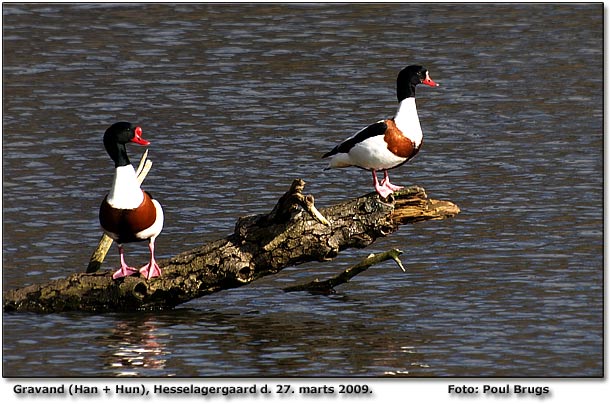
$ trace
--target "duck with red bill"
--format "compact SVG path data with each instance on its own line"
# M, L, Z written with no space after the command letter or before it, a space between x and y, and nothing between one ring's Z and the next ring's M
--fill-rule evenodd
M161 275L161 270L156 262L154 255L154 245L156 237L160 234L163 227L164 215L160 203L149 194L141 189L134 168L130 163L127 153L126 146L130 142L145 146L151 143L142 137L142 128L127 122L117 122L107 129L104 136L104 147L115 164L114 178L109 192L104 199L100 207L99 218L101 226L106 234L118 244L121 266L112 276L116 279L138 273L148 279ZM138 270L127 265L125 261L123 244L145 240L149 241L150 258L149 263Z
M390 194L404 187L392 184L389 179L388 170L401 166L417 154L422 144L423 136L415 102L415 90L417 85L424 84L433 87L438 87L437 83L432 80L427 69L418 65L410 65L400 71L397 78L397 95L399 106L394 118L381 120L369 125L341 143L329 152L323 155L323 158L332 157L327 168L340 168L353 166L372 171L374 189L383 198L387 198ZM380 169L385 173L382 181L378 180L377 173Z

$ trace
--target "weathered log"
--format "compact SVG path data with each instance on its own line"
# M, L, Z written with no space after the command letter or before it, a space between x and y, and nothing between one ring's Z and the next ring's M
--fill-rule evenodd
M267 275L276 273L285 267L297 265L305 262L330 260L346 249L366 247L377 239L396 231L401 224L451 217L460 212L454 203L429 199L421 187L411 187L393 194L388 201L382 201L377 194L372 193L322 209L316 214L312 196L302 195L304 181L297 179L269 214L246 216L238 219L233 234L218 240L159 262L163 272L161 277L149 280L136 276L112 280L111 272L79 273L41 285L33 285L5 292L3 298L4 311L27 311L45 313L68 311L88 311L93 312L155 310L168 309L193 299L222 290L242 286Z

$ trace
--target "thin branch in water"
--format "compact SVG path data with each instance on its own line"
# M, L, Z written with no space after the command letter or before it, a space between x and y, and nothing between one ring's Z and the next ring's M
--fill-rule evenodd
M312 293L331 294L335 292L334 289L337 286L347 282L354 277L372 266L390 259L394 260L399 267L404 273L406 271L399 257L403 252L397 249L393 249L382 253L372 254L357 264L345 270L337 276L324 281L315 280L311 282L304 284L288 287L283 289L284 292L307 291Z

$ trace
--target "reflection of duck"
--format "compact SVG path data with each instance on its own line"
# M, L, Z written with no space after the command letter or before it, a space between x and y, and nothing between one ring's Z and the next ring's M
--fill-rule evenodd
M412 65L402 69L397 78L397 96L400 103L395 118L381 120L364 128L346 140L324 155L323 158L333 156L327 168L339 168L355 166L372 171L375 190L384 198L402 187L391 184L389 180L388 170L399 166L405 163L416 155L422 143L423 137L415 102L415 88L419 83L431 86L439 86L430 77L428 71L421 66ZM384 170L384 178L379 184L376 173L377 170Z
M160 233L163 227L163 211L161 205L146 192L142 191L138 182L135 171L128 158L125 145L130 142L142 145L147 145L151 143L142 138L142 129L127 122L118 122L109 127L106 131L104 137L104 145L108 153L115 163L115 173L111 189L101 205L99 215L101 225L107 235L118 243L121 264L121 268L112 275L115 279L131 275L139 271L126 265L124 258L123 243L149 240L150 260L148 264L141 268L139 272L148 279L161 275L161 271L154 257L154 245L155 239Z
M170 354L167 350L166 342L168 335L160 332L156 325L157 320L147 320L135 319L133 320L118 321L114 327L112 334L102 337L107 348L102 356L107 369L111 369L118 376L136 376L159 375L158 370L166 368L166 357Z

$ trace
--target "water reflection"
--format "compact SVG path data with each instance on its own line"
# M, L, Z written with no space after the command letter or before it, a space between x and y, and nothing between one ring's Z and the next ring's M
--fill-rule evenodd
M164 369L168 356L172 354L167 348L168 339L172 339L170 335L161 333L154 318L146 316L142 319L123 320L116 322L111 334L99 338L99 342L106 345L107 349L101 357L104 364L104 368L109 370L117 376L144 376L151 373L150 370L154 370L153 374L161 374L160 370Z
M265 313L251 311L231 314L214 310L202 312L185 309L177 310L170 315L162 314L143 318L107 316L102 323L112 324L112 331L109 335L101 334L93 343L104 349L101 358L105 368L99 375L128 376L230 377L235 376L268 377L278 376L332 376L341 377L370 374L380 376L401 376L425 374L428 367L425 356L419 349L427 344L430 337L424 338L416 332L389 334L367 323L355 323L342 318L348 316L351 310L340 311L335 315L309 313L297 305L286 311L275 310ZM384 316L383 321L395 323L391 318ZM331 299L325 303L336 305ZM182 369L178 375L174 369Z

